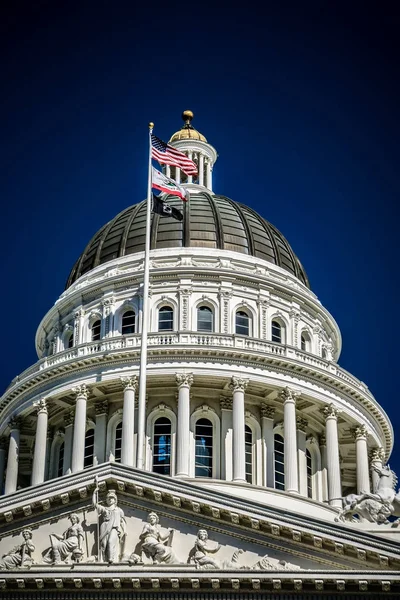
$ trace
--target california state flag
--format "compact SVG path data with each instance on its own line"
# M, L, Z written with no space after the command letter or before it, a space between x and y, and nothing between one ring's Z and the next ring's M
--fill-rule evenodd
M153 167L152 168L152 187L169 194L174 195L180 197L183 201L187 201L189 198L189 194L187 190L181 186L174 180L167 177L164 174Z

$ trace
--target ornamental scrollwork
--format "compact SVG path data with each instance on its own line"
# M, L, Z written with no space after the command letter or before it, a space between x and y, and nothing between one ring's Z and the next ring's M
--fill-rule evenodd
M190 388L193 383L193 374L178 374L177 372L176 377L176 382L178 386L178 388L184 387L188 387Z
M284 402L293 402L295 403L298 398L301 394L301 392L299 391L286 386L283 390L280 391L279 395L280 399Z
M337 418L341 411L331 403L330 405L326 406L322 409L322 412L325 418L325 419L332 418Z
M124 390L125 391L129 389L136 391L137 389L137 377L135 376L132 376L128 377L123 377L120 379Z
M233 406L233 402L232 398L220 397L220 408L223 410L232 410Z
M100 400L95 403L95 415L98 416L102 415L107 414L108 410L108 401L106 400Z
M371 449L370 456L370 462L383 462L385 459L385 450L381 447L376 447Z
M308 421L305 419L299 416L296 419L296 428L300 431L304 433L305 433L306 429L308 425Z
M272 419L274 418L275 412L276 411L275 407L262 403L260 409L262 418Z
M72 388L72 392L76 395L76 399L79 398L84 397L87 401L87 399L89 395L89 390L85 384L81 384Z
M353 429L352 430L352 434L354 439L357 441L357 440L366 439L368 435L368 431L366 426L364 425L360 425Z
M229 389L233 392L240 391L244 392L248 385L249 381L248 379L243 378L235 376L232 376L231 381L229 385Z
M42 413L48 413L48 408L46 398L42 398L32 403L34 407L37 411L37 414Z

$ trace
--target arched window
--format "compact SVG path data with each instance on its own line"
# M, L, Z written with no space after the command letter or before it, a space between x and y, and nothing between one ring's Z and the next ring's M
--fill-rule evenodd
M273 342L280 343L284 343L285 341L284 336L285 332L285 328L284 327L279 321L275 320L274 319L271 323L271 339Z
M73 347L73 341L74 341L73 337L73 333L71 333L68 337L66 343L66 348L68 348L68 349Z
M213 461L213 425L211 421L205 418L197 420L195 428L195 477L212 477L213 475L212 471Z
M91 337L92 341L95 341L100 340L101 328L101 321L99 320L95 320L97 321L94 321L91 327Z
M132 310L128 310L123 314L122 319L122 335L131 334L135 333L135 328L136 316L134 311Z
M164 306L159 309L158 326L158 331L173 331L173 308L169 306Z
M94 451L94 429L92 428L86 431L85 439L84 462L84 469L93 465Z
M115 429L115 439L114 454L115 462L121 462L121 458L122 438L122 421L117 424L117 425Z
M235 330L236 334L248 336L250 335L250 322L251 320L249 316L246 312L240 310L236 312L235 326Z
M62 442L59 447L58 455L57 470L57 477L61 477L63 475L64 459L64 442Z
M171 475L171 421L166 417L160 417L154 422L153 439L153 458L152 471L160 474L167 475Z
M309 335L308 332L304 331L301 334L301 350L308 352L312 351L311 350L311 340Z
M313 476L313 472L312 457L310 452L309 449L306 449L306 457L307 479L307 496L310 498L314 497L313 496L313 487L312 483Z
M201 306L197 308L197 330L204 332L213 332L213 312L209 307L205 306Z
M284 459L284 441L283 437L279 434L274 434L274 471L275 475L274 480L276 489L283 490L285 489Z
M246 477L246 481L251 484L253 481L253 434L251 429L247 424L245 427L245 463Z

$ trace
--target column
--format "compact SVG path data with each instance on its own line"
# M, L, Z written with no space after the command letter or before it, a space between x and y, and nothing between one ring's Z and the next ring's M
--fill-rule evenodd
M53 431L49 427L47 431L46 446L45 467L45 469L44 478L46 482L50 478L50 474L51 448L53 436Z
M6 454L6 449L8 445L8 439L5 437L0 437L0 494L1 496L3 494L4 484L5 462Z
M21 420L17 417L12 417L9 423L10 433L8 455L5 485L5 495L15 492L17 488L19 453Z
M76 400L73 437L72 452L71 469L73 473L83 470L84 466L85 439L86 427L86 420L87 400L89 392L85 384L83 384L76 387L72 390L76 395Z
M285 480L285 490L290 493L298 493L298 472L297 449L296 424L296 399L301 394L297 391L287 387L280 393L280 397L283 401L284 405L284 458Z
M221 478L227 481L232 481L232 430L233 426L232 419L232 398L222 397L220 398L221 418Z
M319 437L319 445L321 457L321 476L322 498L323 503L328 501L328 494L327 471L327 464L326 441L326 436L322 434Z
M233 436L233 450L232 454L233 464L233 481L246 481L245 458L245 410L244 393L249 381L233 375L229 386L233 393L232 414Z
M262 444L263 464L263 486L274 488L274 434L273 430L274 426L274 422L275 408L262 402L261 407Z
M64 426L65 428L64 445L63 475L71 473L72 444L73 440L73 433L74 413L75 412L71 411L64 416Z
M189 448L190 450L190 388L193 383L193 374L176 374L176 380L178 388L178 409L177 432L177 452L176 475L179 477L189 477L190 473L189 469L190 467L189 461L190 455Z
M357 494L370 493L369 467L368 460L368 452L367 441L368 431L364 424L355 428L352 433L356 441L356 460L357 482Z
M199 185L204 185L204 156L203 154L199 154Z
M379 474L375 469L381 470L383 467L383 463L385 459L385 450L381 447L375 447L371 449L370 460L371 473L372 485L372 493L376 492L379 482L380 478Z
M123 409L122 430L121 457L121 463L130 466L135 466L134 459L134 432L135 410L135 393L137 389L137 380L136 376L131 377L121 378L121 382L124 389Z
M191 160L193 160L193 155L192 151L189 151L188 154L188 158ZM189 176L188 177L188 183L192 183L193 181L193 176L191 175Z
M43 398L34 404L37 410L36 432L32 471L31 481L31 485L36 485L41 483L44 481L46 461L48 414L46 399Z
M108 404L107 400L100 400L95 403L95 410L96 420L94 442L94 465L100 464L105 462L105 452L107 428L107 422Z
M297 417L296 421L297 433L297 444L298 466L299 493L303 496L308 497L307 482L307 469L306 446L306 429L308 425L308 421L301 417Z
M337 419L339 411L333 404L331 404L322 410L326 420L326 454L328 485L328 500L330 505L336 507L342 508L341 474L340 470Z
M177 166L175 169L175 181L179 184L180 184L181 176L181 172L179 168Z
M170 165L166 165L165 168L165 174L169 179L171 176L171 172Z
M83 329L85 312L82 307L76 311L74 317L74 345L82 344L84 340L84 327Z
M209 158L206 163L206 186L211 192L212 190L212 184L211 165Z

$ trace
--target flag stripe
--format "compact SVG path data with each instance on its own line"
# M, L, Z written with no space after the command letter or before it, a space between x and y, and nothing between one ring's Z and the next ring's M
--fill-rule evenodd
M161 164L165 164L179 167L186 175L196 175L198 171L197 165L182 152L169 145L153 135L151 136L152 150L152 158L156 159Z

